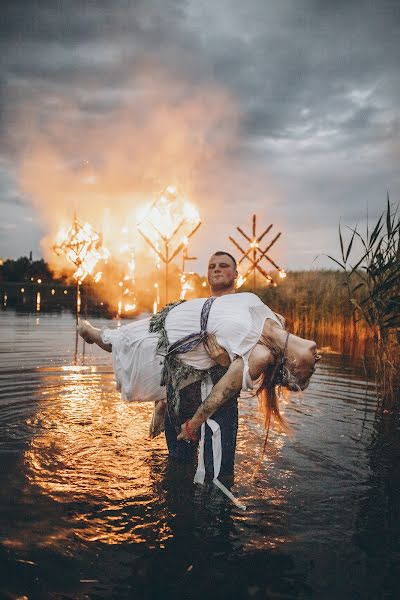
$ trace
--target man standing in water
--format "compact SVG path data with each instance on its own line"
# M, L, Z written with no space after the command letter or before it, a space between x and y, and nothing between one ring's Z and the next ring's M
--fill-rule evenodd
M237 396L233 396L212 417L219 425L221 432L222 457L221 461L220 478L224 478L227 484L233 483L236 442L238 423L238 411ZM235 282L238 275L236 262L233 256L226 252L218 251L210 257L208 267L208 282L210 286L212 296L218 297L235 293ZM197 444L188 444L184 441L177 441L176 422L174 425L167 411L165 419L165 433L170 457L179 462L193 462L197 452ZM180 406L178 420L180 425L192 417L201 403L201 382L195 382L180 390ZM230 362L227 352L218 345L214 335L209 335L205 346L213 359L225 365L219 364L211 368L210 374L214 386L226 372ZM206 475L212 479L214 475L212 443L212 433L210 427L206 426L204 444L204 459Z

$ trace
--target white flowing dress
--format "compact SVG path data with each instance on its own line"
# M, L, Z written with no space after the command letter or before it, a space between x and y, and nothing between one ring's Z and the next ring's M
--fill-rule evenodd
M156 401L166 398L166 388L160 386L164 358L156 353L158 334L149 332L150 317L123 326L117 329L103 328L102 333L103 343L112 343L112 357L117 386L123 398L129 401ZM235 293L216 298L211 307L207 325L207 332L215 334L219 344L226 349L231 359L240 356L244 359L243 389L252 389L253 383L249 375L248 360L250 353L260 338L265 320L272 319L280 326L282 325L276 314L253 293ZM177 306L168 313L165 324L170 345L189 334L199 332L201 311L206 298L189 300ZM177 356L185 363L202 370L212 367L215 363L207 353L201 342L194 350Z

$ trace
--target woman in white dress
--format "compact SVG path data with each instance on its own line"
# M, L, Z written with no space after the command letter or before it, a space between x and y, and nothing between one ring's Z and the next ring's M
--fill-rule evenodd
M216 363L207 351L207 335L225 349L231 361L228 371L214 387L206 386L207 396L194 416L183 425L178 439L188 440L197 438L197 431L227 399L241 390L251 390L256 379L261 381L257 393L261 401L267 424L272 415L284 425L279 409L276 386L282 386L294 391L306 389L319 357L316 343L288 333L275 313L255 295L250 293L237 293L210 299L196 299L187 301L167 310L164 324L167 337L166 347L160 349L160 333L149 331L151 319L143 319L115 329L97 329L84 320L78 326L79 334L89 343L95 343L112 354L117 386L124 398L129 401L162 401L166 399L166 387L160 383L171 355L169 350L175 346L174 359L188 368L189 378L177 381L180 388L193 382L193 374L206 371ZM197 333L192 349L181 352L180 340ZM204 331L200 331L200 321L207 302L208 313Z

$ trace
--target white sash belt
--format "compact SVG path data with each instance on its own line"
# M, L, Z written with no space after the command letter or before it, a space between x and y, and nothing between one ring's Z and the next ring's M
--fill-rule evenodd
M243 510L246 510L246 506L240 503L235 497L218 479L221 467L222 457L221 431L219 425L215 420L208 418L206 422L202 424L201 429L201 436L199 446L199 450L198 465L194 479L194 483L204 484L205 476L204 448L205 434L205 429L206 423L212 429L212 440L213 462L214 475L213 482L235 505ZM201 385L201 395L202 403L208 397L213 387L212 381L209 374L206 379L202 380Z

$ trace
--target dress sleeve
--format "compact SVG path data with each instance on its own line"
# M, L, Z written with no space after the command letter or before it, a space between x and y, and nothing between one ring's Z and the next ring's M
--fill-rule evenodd
M251 320L242 337L236 336L231 342L231 348L227 351L243 357L253 349L260 339L266 319L273 319L281 328L282 326L280 321L269 307L261 303L258 305L249 307L248 309L250 314Z
M254 347L260 339L266 319L272 319L282 328L282 323L275 313L266 305L261 303L254 306L248 307L251 315L251 329L245 337L241 341L235 349L235 352L242 357L244 365L243 371L242 388L243 391L253 391L254 383L250 375L249 368L249 357Z

